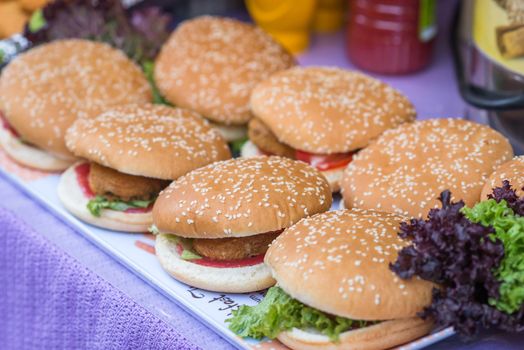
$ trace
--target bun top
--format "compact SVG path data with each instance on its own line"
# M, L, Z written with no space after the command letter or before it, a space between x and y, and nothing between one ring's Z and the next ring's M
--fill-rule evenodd
M153 221L161 233L169 233L185 237L202 238L244 237L275 231L288 227L304 217L328 210L332 202L331 192L328 182L318 170L302 162L280 157L259 156L251 158L237 158L215 163L191 172L174 182L160 194L153 207Z
M503 180L508 180L519 197L524 196L524 156L518 156L503 164L499 167L490 175L488 180L482 190L481 199L486 199L494 187L502 186Z
M176 179L192 170L219 160L231 158L228 146L215 129L211 128L208 122L194 112L178 108L149 104L120 106L105 112L95 118L78 119L67 132L66 139L67 147L76 155L128 174L169 180Z
M251 117L249 110L249 97L253 87L274 72L291 67L295 64L294 57L260 28L236 20L216 17L203 16L181 23L176 29L163 47L156 61L155 68L155 77L159 90L168 100L178 106L193 109L205 117L217 122L227 124L246 124Z
M65 145L64 136L67 129L77 118L87 118L95 116L110 106L131 103L145 103L151 101L150 85L139 67L126 57L124 53L103 43L74 39L56 41L38 46L15 58L2 72L0 79L0 108L9 122L25 140L58 156L72 157Z
M369 142L386 130L405 122L413 121L416 114L413 106L405 96L385 83L358 72L326 67L297 67L275 74L255 87L251 96L251 106L253 114L264 122L273 132L280 141L297 149L309 152L325 154L349 152L367 146Z
M438 196L444 190L449 189L456 200L463 199L468 207L479 201L482 188L488 177L498 165L510 159L513 155L512 148L505 137L487 126L459 119L433 119L404 125L386 132L368 147L359 152L345 170L341 183L342 192L346 208L356 207L397 213L414 217L425 217L431 208L439 207Z
M419 279L402 280L389 270L389 263L395 261L399 250L410 243L401 239L397 234L400 224L406 217L373 211L354 209L327 212L304 219L295 225L285 230L271 245L265 256L265 262L269 266L278 285L293 297L305 304L331 314L358 320L382 320L413 317L431 302L433 284Z

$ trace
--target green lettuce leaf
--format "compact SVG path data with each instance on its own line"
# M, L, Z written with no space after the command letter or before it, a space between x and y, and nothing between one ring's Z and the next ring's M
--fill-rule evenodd
M495 276L501 283L499 289L500 295L498 299L490 299L488 303L501 311L510 314L519 310L524 302L524 217L515 215L512 209L508 207L507 203L503 200L499 202L491 199L476 204L473 208L463 208L463 212L469 220L487 227L490 226L494 228L495 232L494 236L502 241L504 246L504 257L500 265L495 272Z
M202 256L201 256L194 252L190 250L186 249L185 248L180 256L182 260L191 260L202 259Z
M257 306L242 306L237 310L233 311L233 317L226 320L229 324L229 328L241 337L251 337L257 339L265 337L272 339L276 338L279 333L295 328L307 330L315 330L327 336L333 341L338 341L340 333L350 329L364 327L375 323L367 321L357 321L341 317L335 317L305 305L288 295L279 287L273 287L268 290L264 299Z
M244 138L230 142L230 147L234 155L240 155L242 147L249 139L246 137Z
M33 33L45 27L46 23L45 17L44 17L42 9L38 9L40 10L35 11L30 18L28 25L28 29Z
M161 233L157 227L157 226L153 224L153 225L150 226L148 230L151 234L156 235L160 234Z
M182 246L183 250L180 256L181 259L190 261L191 260L202 259L203 257L192 250L192 239L187 238L183 238L170 234L165 235L169 241L170 240L174 244L179 244ZM156 235L161 233L155 225L152 225L149 229L150 232Z
M149 200L140 200L122 201L117 199L113 200L108 199L102 196L97 196L88 202L87 207L91 214L96 217L99 217L102 209L109 209L119 211L124 211L131 208L147 208L150 204L154 202L156 198Z
M144 73L150 84L152 90L153 96L153 103L157 104L161 104L171 106L173 105L167 101L161 94L155 82L154 77L154 62L150 61L146 61L142 64L142 68L144 72Z

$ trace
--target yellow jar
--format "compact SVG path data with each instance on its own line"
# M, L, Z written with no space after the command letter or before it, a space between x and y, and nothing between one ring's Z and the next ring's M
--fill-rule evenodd
M255 22L291 52L296 53L303 51L309 46L310 32L316 6L316 0L246 0L247 8Z
M315 12L313 23L313 30L317 32L326 33L333 32L337 31L342 28L344 23L345 17L347 0L317 0L317 8Z

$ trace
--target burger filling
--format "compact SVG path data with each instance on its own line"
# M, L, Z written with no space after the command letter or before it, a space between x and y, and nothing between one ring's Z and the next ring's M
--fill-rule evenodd
M372 321L354 320L329 314L308 306L293 298L285 292L282 288L275 286L268 290L265 297L258 305L252 306L243 305L238 309L233 312L233 316L225 321L229 323L229 328L241 337L248 337L259 339L266 337L273 339L283 332L292 330L294 328L327 336L332 341L337 342L341 333L352 330L366 327L377 324L379 321Z
M169 239L176 245L176 251L181 259L200 265L216 267L244 267L259 264L263 262L265 254L268 249L270 244L282 231L282 230L246 237L237 237L213 239L202 239L184 238L173 235L168 235ZM159 233L153 225L151 231L157 234Z
M91 214L98 217L103 209L108 209L127 212L142 212L150 210L153 203L161 190L168 186L170 181L126 174L117 171L93 162L79 166L75 169L77 173L79 184L84 187L84 193L90 198L87 207Z
M249 258L265 254L271 242L279 235L281 231L274 232L239 238L235 237L231 238L211 239L192 239L192 246L195 252L200 256L215 260L232 260Z
M253 118L248 125L248 132L249 138L263 154L270 155L276 155L299 160L307 163L321 171L325 171L344 167L352 161L353 156L356 152L329 154L316 154L294 149L278 140L271 130L258 118Z

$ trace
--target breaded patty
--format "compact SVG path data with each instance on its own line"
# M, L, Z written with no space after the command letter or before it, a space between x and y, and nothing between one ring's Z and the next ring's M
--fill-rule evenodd
M170 181L126 174L117 171L93 162L89 165L91 165L88 179L91 190L96 194L112 197L116 197L122 200L126 201L134 199L148 200L156 196L163 189L169 185Z
M199 255L216 260L231 260L247 258L263 254L267 251L269 244L283 231L277 231L246 237L238 238L206 239L193 239L193 248Z
M248 125L248 135L250 140L261 150L267 153L274 155L295 159L295 150L289 146L279 142L275 135L272 132L260 119L256 118L252 118Z

